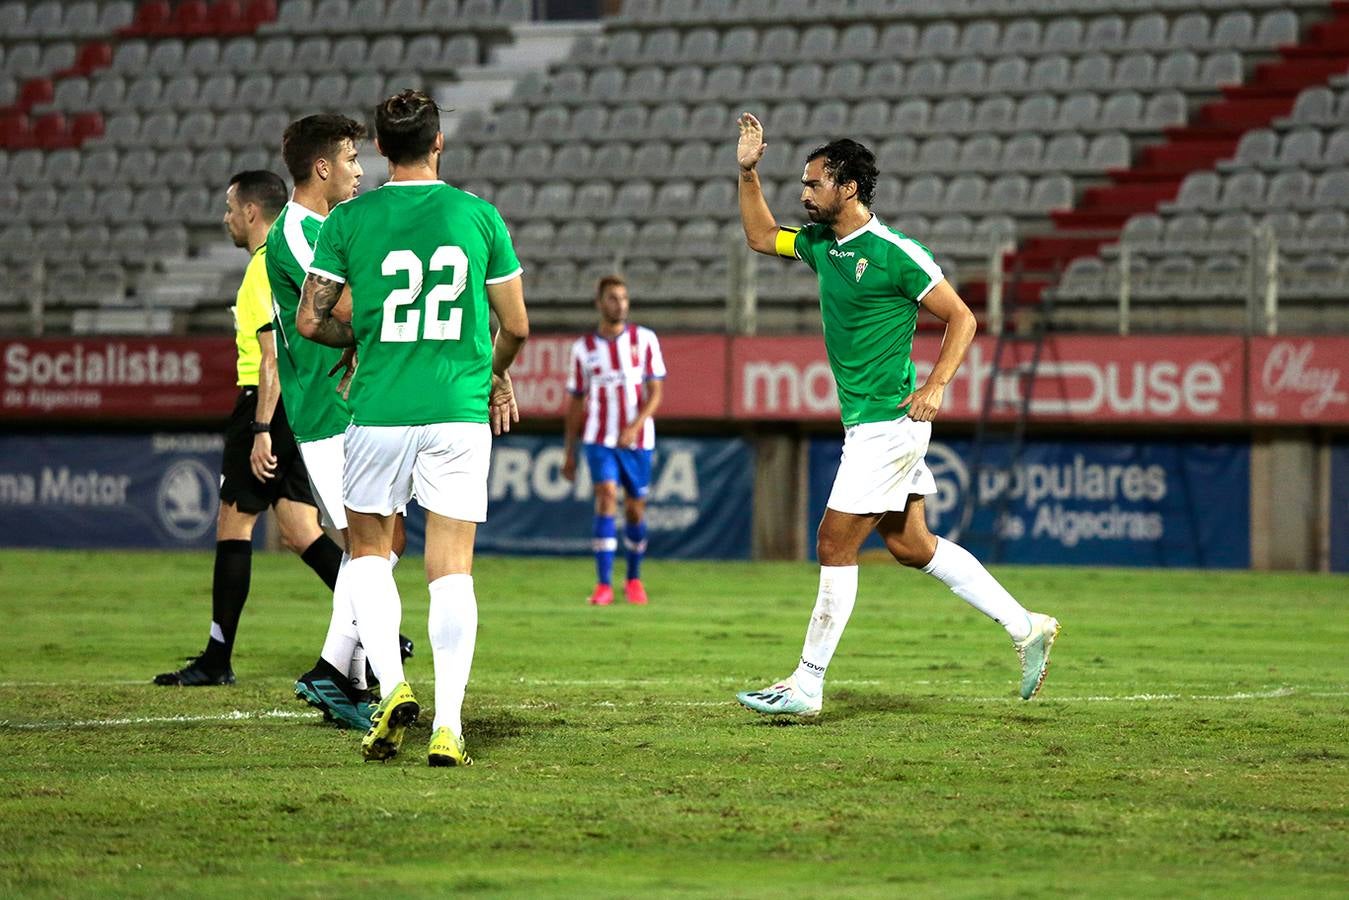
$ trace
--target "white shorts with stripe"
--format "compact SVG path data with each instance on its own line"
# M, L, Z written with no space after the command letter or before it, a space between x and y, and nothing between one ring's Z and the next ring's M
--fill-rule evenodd
M440 423L410 426L349 426L345 436L345 464L342 489L346 507L355 512L389 515L403 508L414 495L424 509L452 519L479 523L486 520L487 500L487 480L492 444L490 427L485 423Z
M897 420L860 424L847 428L840 463L827 504L828 508L845 513L863 515L905 510L910 495L929 495L937 492L935 479L924 460L931 433L931 423L913 421L906 416Z
M324 525L339 530L347 529L347 519L343 496L344 450L345 435L339 434L324 439L299 443L299 448L307 470L312 491Z

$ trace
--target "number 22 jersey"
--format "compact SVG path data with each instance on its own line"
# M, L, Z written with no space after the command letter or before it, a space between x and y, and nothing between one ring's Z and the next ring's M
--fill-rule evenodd
M349 403L354 424L379 426L488 421L492 350L486 285L511 280L522 272L504 221L492 204L440 181L396 181L335 206L322 226L309 272L317 276L351 284L353 327L360 361L350 387Z

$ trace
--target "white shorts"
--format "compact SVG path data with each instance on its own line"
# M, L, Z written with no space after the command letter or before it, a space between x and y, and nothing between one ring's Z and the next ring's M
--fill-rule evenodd
M313 494L324 525L339 530L347 529L347 519L343 496L344 448L344 435L340 434L319 440L299 443L299 447L308 475Z
M929 495L937 492L935 480L924 459L931 434L931 422L915 422L906 416L893 421L860 424L846 429L841 460L827 504L828 508L844 513L863 515L905 510L910 494Z
M424 509L449 518L478 523L486 521L487 480L491 451L491 431L487 423L443 423L411 426L349 426L345 435L345 462L342 491L348 510L387 516L404 507L414 495Z

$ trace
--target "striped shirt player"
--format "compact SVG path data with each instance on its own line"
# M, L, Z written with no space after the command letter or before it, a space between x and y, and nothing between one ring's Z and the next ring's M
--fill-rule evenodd
M567 385L572 400L567 419L565 475L575 476L575 446L579 435L595 490L594 549L598 582L589 602L596 606L612 603L612 569L617 547L616 515L618 484L624 488L625 540L627 563L625 593L629 602L641 605L648 601L641 579L641 566L647 543L645 504L650 482L655 438L654 414L661 401L666 370L657 335L652 330L626 322L629 302L627 288L621 277L610 275L600 280L595 303L599 314L598 329L573 343Z
M976 321L925 246L882 222L870 209L878 174L874 154L855 140L835 140L809 153L802 175L802 203L811 222L802 228L780 227L765 203L756 169L766 147L760 122L747 112L739 118L739 207L748 244L754 251L802 261L817 275L825 347L836 384L845 436L842 457L818 532L817 553L821 565L819 589L798 666L789 678L760 690L740 692L737 698L746 708L765 714L817 715L821 711L825 674L856 600L858 552L869 531L877 530L897 562L929 573L1006 629L1022 661L1021 697L1028 700L1040 689L1058 622L1051 617L1027 612L964 548L931 534L926 523L924 496L937 492L934 478L925 461L933 420L975 334ZM941 351L926 381L918 384L911 349L920 306L947 325Z

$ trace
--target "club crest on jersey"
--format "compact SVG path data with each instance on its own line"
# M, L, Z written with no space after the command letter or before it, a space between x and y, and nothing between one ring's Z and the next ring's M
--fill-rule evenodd
M863 256L857 263L855 273L856 281L860 282L860 280L869 265L869 260Z

